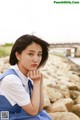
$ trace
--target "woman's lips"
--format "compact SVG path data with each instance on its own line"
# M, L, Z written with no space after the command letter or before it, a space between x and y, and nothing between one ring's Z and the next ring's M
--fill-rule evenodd
M36 67L39 65L37 64L33 64L30 66Z

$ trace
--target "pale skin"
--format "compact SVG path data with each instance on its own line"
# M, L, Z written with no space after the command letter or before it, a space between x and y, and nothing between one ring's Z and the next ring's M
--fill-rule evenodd
M38 68L39 65L42 59L42 49L40 45L35 43L33 43L31 44L24 49L20 55L18 52L15 53L18 60L18 66L21 71L25 76L29 76L33 81L33 85L34 85L31 99L30 103L24 106L21 106L22 108L23 109L29 114L33 116L37 114L43 109L44 100L43 93L43 77Z

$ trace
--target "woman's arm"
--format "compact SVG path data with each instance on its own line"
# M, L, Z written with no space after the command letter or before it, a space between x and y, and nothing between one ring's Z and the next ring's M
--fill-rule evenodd
M44 99L43 86L43 76L42 79L40 83L40 101L39 112L42 111L44 103Z
M40 94L41 90L40 92L41 87L40 83L41 84L42 77L41 73L37 70L33 70L35 71L30 71L28 74L28 75L33 81L33 85L34 85L31 99L30 103L27 105L21 107L29 114L34 116L34 115L38 114L40 105Z
M39 107L40 101L40 82L38 81L34 83L34 85L31 99L30 103L24 106L21 107L29 114L33 116L36 116L34 115L38 114Z

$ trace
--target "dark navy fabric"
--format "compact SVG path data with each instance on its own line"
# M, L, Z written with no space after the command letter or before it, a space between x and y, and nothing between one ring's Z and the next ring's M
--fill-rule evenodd
M31 116L24 111L21 107L16 104L13 106L12 106L8 100L7 100L5 96L1 95L0 96L0 112L3 111L9 111L9 120L52 120L50 116L49 116L45 110L43 110L40 112L35 116ZM18 76L19 77L17 73L12 69L8 69L7 71L3 73L0 77L0 81L1 80L6 76L10 74L14 74ZM33 88L32 84L30 81L28 84L30 95L31 97L31 91Z
M30 98L31 98L31 95L33 87L32 83L29 79L28 81L28 85Z

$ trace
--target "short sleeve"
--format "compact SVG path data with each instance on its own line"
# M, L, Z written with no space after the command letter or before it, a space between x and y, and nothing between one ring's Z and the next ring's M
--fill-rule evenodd
M21 82L20 78L19 78L15 75L9 75L7 76L3 79L3 81L1 86L1 90L2 90L4 94L12 105L16 104L16 102L19 106L23 106L26 105L30 103L30 98L29 94L25 89L23 86L22 82Z

